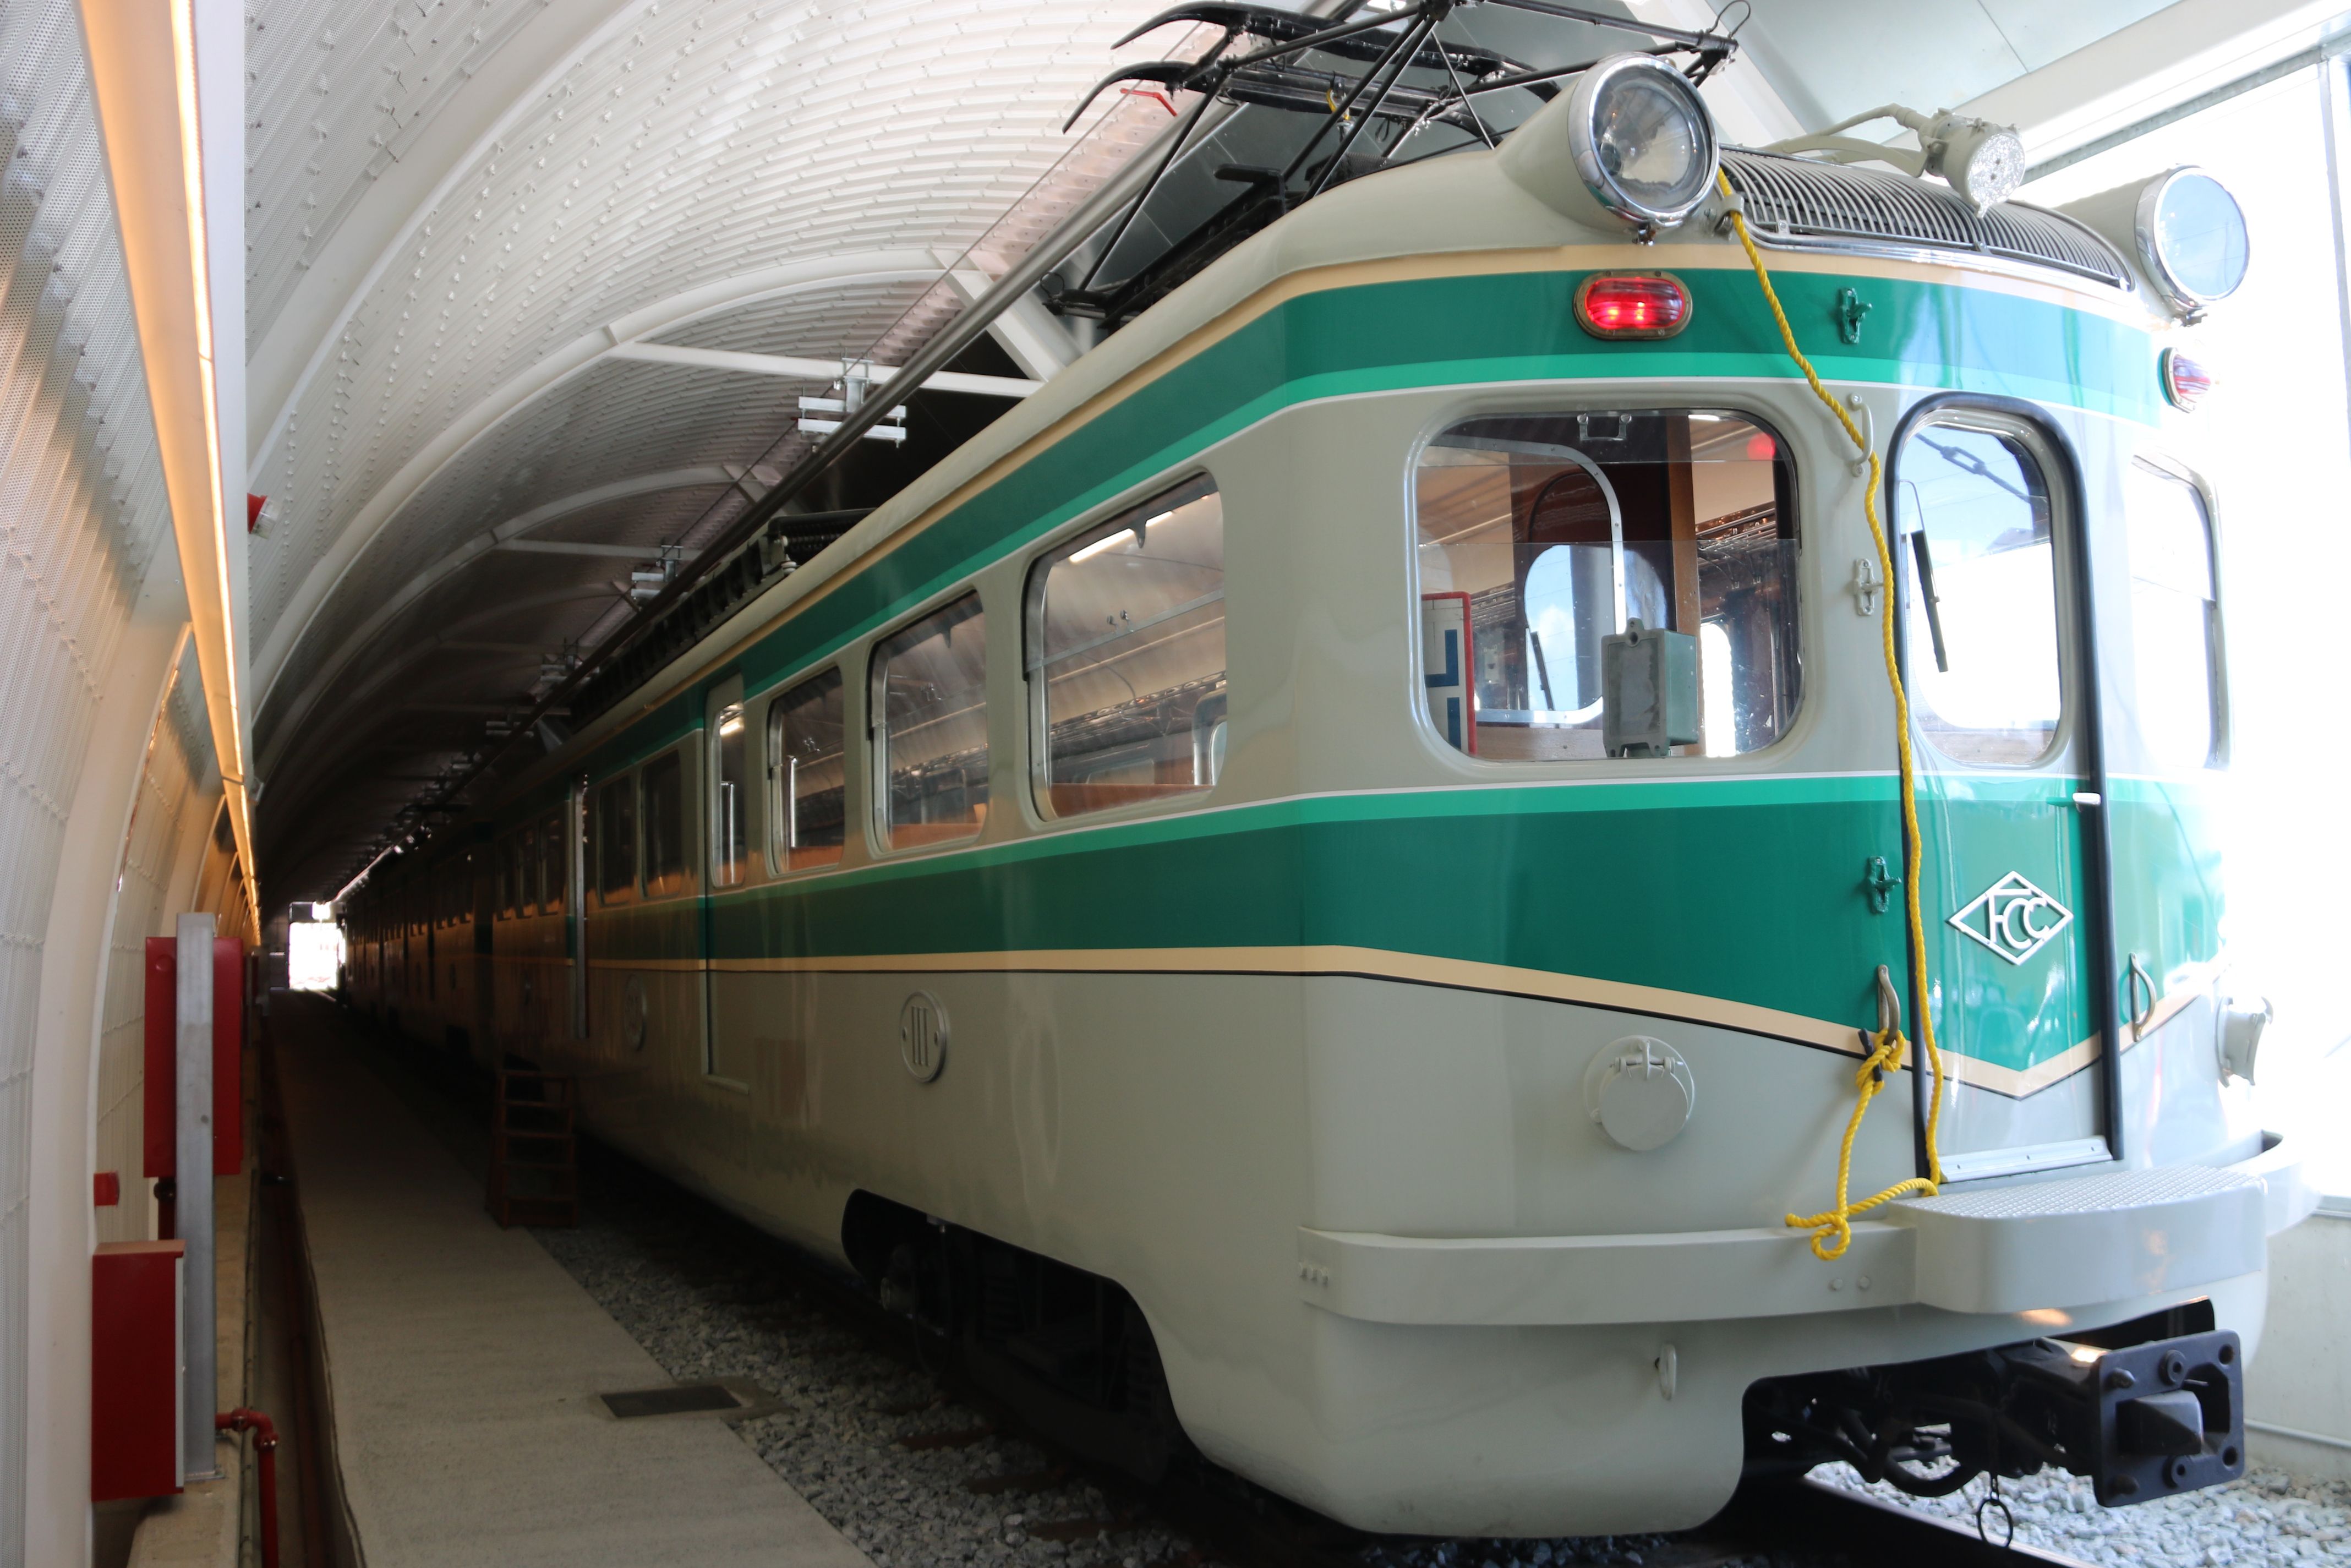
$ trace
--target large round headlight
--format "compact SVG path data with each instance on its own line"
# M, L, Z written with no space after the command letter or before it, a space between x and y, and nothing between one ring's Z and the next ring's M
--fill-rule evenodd
M1614 214L1645 228L1669 225L1684 219L1711 191L1719 164L1719 147L1709 114L1692 84L1677 71L1649 56L1626 53L1603 59L1581 75L1570 99L1569 140L1578 173L1593 196Z
M2145 186L2137 207L2136 237L2141 260L2160 290L2178 312L2192 316L2211 303L2233 293L2244 280L2249 262L2249 236L2242 212L2230 192L2216 178L2196 168L2182 166L2168 172Z

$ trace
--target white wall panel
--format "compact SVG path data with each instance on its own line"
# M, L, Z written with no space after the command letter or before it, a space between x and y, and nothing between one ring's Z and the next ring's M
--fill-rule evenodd
M70 0L0 0L0 1568L24 1562L28 1215L32 1053L45 934L63 829L101 689L138 582L168 533L160 476L104 163L89 99L76 10ZM41 1179L87 1182L87 1173L41 1172Z

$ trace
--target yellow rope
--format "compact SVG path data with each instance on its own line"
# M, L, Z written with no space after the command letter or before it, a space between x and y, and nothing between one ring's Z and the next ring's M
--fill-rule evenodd
M1898 665L1892 608L1894 572L1890 547L1876 505L1883 470L1879 457L1844 407L1827 391L1797 341L1727 175L1718 172L1718 183L1736 232L1771 311L1787 352L1802 372L1813 394L1829 409L1868 465L1864 501L1886 598L1880 616L1884 663L1896 709L1900 806L1906 832L1905 897L1911 937L1907 944L1912 983L1918 998L1921 1041L1934 1080L1925 1139L1930 1176L1910 1178L1856 1204L1848 1201L1852 1152L1863 1118L1888 1068L1899 1066L1906 1042L1896 1023L1879 1030L1856 1078L1859 1095L1840 1146L1834 1209L1809 1217L1786 1216L1788 1227L1812 1230L1811 1249L1824 1261L1841 1257L1850 1243L1852 1216L1912 1193L1933 1197L1943 1178L1937 1137L1946 1073L1934 1039L1919 897L1918 831L1909 711Z

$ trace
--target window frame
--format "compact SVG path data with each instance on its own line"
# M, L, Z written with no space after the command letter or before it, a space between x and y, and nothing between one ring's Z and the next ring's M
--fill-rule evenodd
M648 901L692 896L701 892L701 880L697 873L698 833L696 830L695 742L704 733L697 729L687 738L665 747L639 760L633 770L637 777L637 827L639 845L637 888L640 897ZM651 853L653 840L647 773L657 765L674 761L677 768L678 861L674 869L678 885L656 890Z
M855 739L857 717L850 709L856 685L848 679L852 661L849 650L842 650L793 674L744 704L747 713L756 700L758 713L759 775L765 780L765 816L759 856L770 879L815 875L845 868L851 861L851 807L858 796L852 771L859 748ZM840 691L843 730L842 751L844 819L841 853L829 864L793 867L782 841L793 822L794 808L787 796L789 779L780 747L785 700L801 688L830 674L835 677ZM869 711L865 720L869 737L875 731ZM868 661L883 637L868 647Z
M988 835L990 810L967 836L928 844L898 846L892 840L885 649L899 635L967 598L977 605L977 617L985 622L989 606L977 576L958 582L874 633L864 650L865 674L864 751L867 762L867 850L873 860L957 851L977 845ZM981 689L984 700L983 730L988 744L989 808L995 805L994 777L998 758L994 666L997 663L984 638Z
M2084 536L2087 522L2078 486L2082 466L2077 455L2035 406L1991 395L1956 392L1925 398L1908 406L1885 450L1884 522L1894 580L1886 585L1889 612L1894 615L1897 660L1915 737L1928 749L1935 768L2011 777L2064 771L2090 772L2089 762L2104 749L2103 739L2089 733L2099 709L2098 695L2087 687L2095 666L2085 663L2085 622L2092 597ZM2027 761L2007 763L1962 758L1946 749L1920 717L1920 701L1913 674L1916 653L1908 634L1916 563L1897 511L1903 451L1919 431L1938 427L1972 430L2017 443L2038 467L2050 507L2059 712L2045 747Z
M1020 568L1019 665L1028 792L1027 807L1039 825L1049 829L1069 824L1108 822L1200 807L1215 797L1223 780L1148 800L1076 812L1057 812L1050 800L1052 758L1048 686L1041 660L1032 666L1030 652L1042 646L1045 588L1054 557L1075 540L1125 517L1140 513L1197 482L1205 481L1219 505L1219 531L1229 539L1229 517L1225 511L1226 492L1212 469L1196 465L1157 476L1123 497L1052 532L1026 557ZM1224 692L1218 695L1228 709L1232 685L1230 629L1228 619ZM1220 601L1229 608L1229 597L1220 589Z
M2227 772L2231 762L2232 731L2226 645L2227 626L2220 515L2212 487L2189 465L2160 450L2149 449L2133 452L2127 461L2185 486L2195 497L2201 510L2211 591L2207 620L2207 661L2211 714L2211 748L2199 772ZM2126 500L2123 519L2126 558L2128 549L2129 517ZM2130 599L2131 580L2136 580L2126 559L2126 602ZM2137 631L2135 622L2132 655L2135 662Z
M541 816L538 821L541 890L540 909L541 915L562 915L569 911L572 894L569 876L569 864L565 821L569 811L560 808ZM551 857L556 860L555 875L549 882L547 862ZM546 890L551 885L559 890L556 898L549 900Z
M1554 386L1555 397L1520 392L1499 398L1474 399L1447 406L1427 421L1406 451L1404 473L1404 606L1409 684L1405 695L1413 731L1426 749L1472 773L1533 781L1548 778L1640 777L1656 770L1742 771L1802 743L1819 703L1817 599L1812 580L1813 529L1805 513L1804 464L1783 412L1732 391L1719 398L1598 402L1572 386ZM1687 755L1650 758L1508 758L1457 747L1442 734L1428 710L1423 643L1417 476L1426 453L1447 431L1478 419L1677 413L1729 414L1773 437L1787 472L1786 495L1795 515L1794 556L1791 575L1798 669L1802 673L1795 703L1772 741L1749 751L1711 757L1694 747Z

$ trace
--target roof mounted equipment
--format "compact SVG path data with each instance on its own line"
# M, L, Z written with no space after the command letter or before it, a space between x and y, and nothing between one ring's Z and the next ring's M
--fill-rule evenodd
M1941 179L1973 204L1979 214L2008 198L2023 182L2027 167L2022 141L2014 129L1939 109L1931 116L1891 103L1852 116L1820 133L1771 144L1766 151L1782 153L1820 152L1837 162L1881 162L1917 177L1930 174ZM1915 134L1919 145L1916 151L1887 146L1838 134L1870 120L1890 118Z

